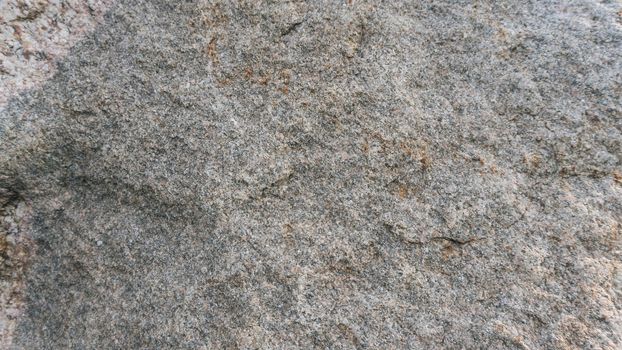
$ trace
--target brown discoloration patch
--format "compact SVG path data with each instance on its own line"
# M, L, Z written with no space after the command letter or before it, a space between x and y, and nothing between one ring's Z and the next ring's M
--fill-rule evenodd
M288 70L283 70L280 75L282 83L283 85L278 89L284 94L288 94L289 92L289 87L291 76L291 72Z
M419 160L424 170L428 169L430 168L432 164L432 160L424 149L423 151L422 149L421 155Z
M398 144L400 148L404 154L417 161L420 163L423 170L426 170L430 168L432 164L432 158L428 155L427 148L425 144L414 144L411 142L407 142L403 141Z
M293 224L287 223L283 225L282 229L283 229L282 233L283 237L288 244L292 243L293 242L294 234L294 229L292 225Z
M269 83L271 79L270 76L267 75L265 76L260 77L255 81L259 84L263 86L265 86Z
M400 147L405 154L413 158L416 158L416 155L413 149L405 142L400 142Z
M540 155L536 154L525 154L523 158L524 163L531 169L535 169L539 168L542 162L542 158Z
M441 251L442 253L442 257L445 261L446 260L454 256L458 255L458 252L454 249L453 245L449 243L445 243Z
M247 67L244 71L244 75L247 80L250 80L253 76L253 69L251 67Z
M490 165L489 169L492 174L500 174L500 172L498 168L495 164L491 164L493 165Z
M408 196L409 192L408 188L404 185L400 185L398 188L398 196L402 199L404 199Z
M227 86L232 84L232 81L230 79L226 78L222 79L217 80L217 85L220 87Z
M362 150L364 154L368 154L369 152L369 144L367 140L365 140L362 145L361 147L361 151Z
M217 52L217 43L218 39L215 35L210 41L208 45L207 44L206 52L208 56L214 65L219 64L219 60Z
M361 346L361 342L356 334L352 329L352 328L345 324L341 323L337 326L340 331L343 337L345 338L350 342L357 348Z

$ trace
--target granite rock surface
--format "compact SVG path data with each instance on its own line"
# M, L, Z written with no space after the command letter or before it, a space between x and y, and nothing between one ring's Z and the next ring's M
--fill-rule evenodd
M113 0L1 0L0 5L0 108L4 107L10 98L25 90L39 87L47 80L54 75L57 62L67 55L69 49L79 41L87 32L92 31L97 23L101 22L104 11L111 5Z
M76 44L55 65L53 77L11 98L0 112L0 346L13 349L397 349L422 348L567 349L619 349L622 345L622 5L616 1L579 0L505 1L210 1L119 0L98 3L108 10Z

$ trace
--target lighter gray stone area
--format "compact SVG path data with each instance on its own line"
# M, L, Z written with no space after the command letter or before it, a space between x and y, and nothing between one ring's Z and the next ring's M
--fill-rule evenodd
M0 5L0 110L4 107L8 100L26 90L39 87L55 73L55 66L67 53L70 48L88 32L93 30L96 24L101 21L104 11L112 4L113 0L1 0Z
M549 349L618 349L622 347L622 89L622 7L618 1L577 0L573 1L207 1L121 0L111 7L100 25L70 50L45 85L12 98L0 115L0 188L1 248L7 251L0 286L17 290L19 299L0 298L3 308L12 307L11 349L401 349L436 348Z

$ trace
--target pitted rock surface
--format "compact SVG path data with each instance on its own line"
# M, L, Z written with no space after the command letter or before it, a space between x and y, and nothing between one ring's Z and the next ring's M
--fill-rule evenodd
M616 1L577 0L571 1L202 1L119 0L105 13L100 24L59 61L54 76L42 85L12 98L0 113L0 193L10 194L0 215L7 222L23 222L22 229L0 233L11 238L25 257L13 278L20 292L6 347L18 349L76 348L265 349L398 349L423 348L568 349L617 349L622 347L622 98L622 6ZM11 307L1 293L2 308Z

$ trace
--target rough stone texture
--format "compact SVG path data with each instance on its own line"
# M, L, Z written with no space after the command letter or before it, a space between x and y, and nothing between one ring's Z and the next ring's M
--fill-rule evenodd
M14 193L8 192L4 189L0 189L0 347L5 349L10 346L15 328L24 308L24 276L29 258L32 254L33 245L27 233L30 229L28 219L33 216L29 211L29 206Z
M0 114L0 185L13 208L22 207L24 229L9 234L32 243L23 277L23 312L12 335L14 349L189 348L290 349L294 348L385 349L399 348L618 349L622 346L622 100L622 32L619 2L588 0L562 1L146 1L128 0L115 3L98 29L75 46L46 85L14 98Z
M96 23L102 19L103 12L114 0L1 0L0 5L0 108L4 107L8 100L24 90L39 86L55 72L55 65L67 52L87 31L92 30Z

